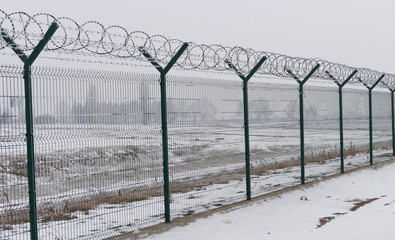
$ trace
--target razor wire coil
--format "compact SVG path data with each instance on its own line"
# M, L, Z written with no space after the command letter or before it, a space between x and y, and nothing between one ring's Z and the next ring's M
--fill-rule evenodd
M52 15L45 13L30 15L24 12L16 12L8 14L0 9L0 25L1 31L9 35L22 51L31 51L42 38L51 23L56 22L59 27L46 47L47 51L62 51L74 53L84 51L97 55L104 55L122 59L129 59L141 61L146 61L145 57L137 50L141 46L160 64L166 65L185 42L178 39L167 38L161 35L150 35L141 31L134 31L130 32L122 26L114 25L107 27L96 21L90 21L80 24L68 17L61 17L57 18ZM355 70L359 71L350 82L357 83L359 78L368 86L372 86L383 73L378 71L366 68L354 68L343 64L335 63L320 59L293 57L271 52L259 51L249 48L223 46L219 44L197 44L189 41L189 46L174 66L186 70L200 70L227 71L230 67L224 62L228 59L241 73L248 74L263 57L267 58L263 64L256 73L288 78L292 77L286 70L290 70L296 77L302 79L319 63L320 67L314 74L315 78L330 80L335 80L341 83ZM395 88L395 74L387 74L379 84L390 89ZM2 37L0 43L0 51L9 46ZM328 77L329 73L333 78Z

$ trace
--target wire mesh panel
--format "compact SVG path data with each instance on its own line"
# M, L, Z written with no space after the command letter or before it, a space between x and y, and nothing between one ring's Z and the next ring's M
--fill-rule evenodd
M159 92L157 79L154 75L93 71L84 71L75 69L33 68L33 96L37 201L40 239L49 239L104 238L139 229L143 227L162 222L163 209L162 170L159 116ZM28 217L25 159L24 152L20 149L23 144L18 144L19 128L15 119L9 123L2 125L2 158L12 159L20 172L3 173L4 179L12 177L16 185L9 184L4 187L4 194L12 204L12 212L10 206L4 205L5 222L9 225L7 233L10 237L13 229L17 238L29 238L27 225ZM8 215L21 220L10 221ZM9 83L10 79L2 78L2 82ZM9 86L19 86L13 82ZM10 132L11 123L14 132ZM14 142L4 142L8 139ZM4 165L9 160L3 160ZM20 195L18 189L23 189ZM24 142L23 136L19 141Z
M344 122L344 145L345 165L345 169L355 168L359 166L366 165L369 163L369 106L368 89L358 88L347 86L343 90L343 100Z
M392 155L392 130L391 103L391 95L390 91L383 89L376 88L372 92L372 107L373 125L373 144L374 162L382 161L389 158L387 157Z
M158 75L90 70L48 68L38 67L33 69L33 97L36 177L39 235L40 239L101 239L132 231L164 221L163 174L159 79ZM242 86L242 80L169 76L167 83L171 209L171 218L176 218L212 209L245 199L246 192ZM251 184L253 197L272 191L300 183L300 149L299 94L297 84L283 79L257 78L249 82L250 151L252 175ZM0 66L1 96L0 101L1 119L1 234L4 239L29 239L29 209L26 158L24 101L22 68L17 66ZM339 171L339 107L337 86L321 85L313 81L304 87L305 145L306 179L310 181ZM343 98L345 157L346 170L368 164L369 126L368 90L351 86L343 89ZM374 90L372 95L373 103L373 124L375 159L382 161L391 151L390 93L382 90Z
M249 104L250 138L251 169L252 173L251 186L252 195L256 196L295 184L299 183L299 170L294 166L298 166L299 146L298 111L298 91L297 86L294 82L288 81L284 83L278 83L282 79L270 78L250 79L249 88ZM292 174L283 173L293 167L296 173Z
M169 77L168 84L168 93L169 139L170 181L172 218L186 216L194 213L219 207L245 198L245 181L243 181L245 174L244 141L244 135L242 125L242 81L181 77Z
M304 90L304 103L305 151L304 155L306 168L306 181L310 181L318 179L322 177L340 172L341 163L340 162L340 142L339 119L339 102L338 87L332 82L323 83L319 84L312 79L311 82L306 84Z
M29 239L30 228L29 224L29 211L28 190L27 171L25 131L25 115L24 88L22 74L23 68L20 66L0 65L0 162L0 184L1 188L0 205L0 239Z
M373 138L374 162L384 160L391 156L391 140L390 95L382 89L376 88L368 95L374 85L394 89L395 76L364 68L355 68L319 59L308 59L238 47L228 47L216 44L194 44L137 31L131 32L119 26L106 27L95 21L80 24L68 17L58 18L44 13L31 16L22 12L7 14L0 10L1 28L0 53L10 64L19 55L28 70L41 50L45 52L39 56L48 66L67 65L73 68L67 69L36 67L32 73L35 180L37 193L39 239L103 239L159 223L164 221L164 204L168 199L163 190L167 171L163 165L167 156L162 156L162 148L169 142L170 191L171 215L173 219L226 205L246 198L246 159L250 155L252 175L251 183L253 197L300 182L301 161L305 160L307 181L338 172L340 152L339 92L333 81L340 87L349 82L343 90L344 152L346 170L369 164L370 145ZM32 162L27 163L27 143L31 150L30 120L25 124L25 109L29 115L30 99L25 99L21 66L0 65L0 239L30 239L29 191L32 187L27 178L32 175ZM131 69L138 72L151 63L164 77L170 68L198 73L198 77L167 76L167 99L161 99L159 75L130 73ZM249 83L249 119L244 121L243 83L232 71L233 77L206 78L201 72L224 73L231 68L242 78L245 73L257 74ZM161 117L164 100L167 104L169 138L161 142L166 133ZM248 148L245 139L248 120L250 128L250 152L245 152ZM23 53L32 53L34 58L26 60ZM99 68L117 70L112 72L98 71ZM304 154L300 155L302 135ZM92 70L81 70L76 67L91 68L96 64ZM300 121L300 110L304 115L304 122Z
M289 83L273 84L273 82L280 82L284 79L257 79L250 82L249 92L250 138L252 166L252 192L254 196L287 186L296 184L300 182L300 148L299 99L297 87ZM306 180L309 181L340 172L340 151L339 98L337 86L330 82L326 83L320 83L314 80L305 85L303 94L304 102L303 108L304 118L304 151ZM366 90L356 87L350 87L345 90L343 96L343 113L345 121L344 134L344 141L346 169L368 164L369 129L368 112L368 95ZM390 95L382 91L373 92L373 113L374 145L377 152L375 157L377 161L388 158L389 152L389 146L391 142Z

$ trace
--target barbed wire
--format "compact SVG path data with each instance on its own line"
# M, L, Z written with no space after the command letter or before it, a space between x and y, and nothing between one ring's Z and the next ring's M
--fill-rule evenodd
M90 21L80 24L68 17L61 17L57 18L49 14L43 13L32 15L22 12L16 12L8 14L0 9L0 25L1 31L7 33L23 51L31 51L36 46L52 23L55 22L60 26L44 50L51 51L65 51L73 53L83 51L87 51L94 54L141 61L147 61L138 49L141 45L159 64L166 65L185 42L178 39L167 38L161 35L150 35L141 31L130 31L120 26L114 25L107 27L96 21ZM312 76L320 79L335 80L341 83L346 80L354 70L358 71L350 82L359 83L359 78L368 86L372 86L384 73L385 77L379 84L390 89L395 88L395 76L374 70L366 68L354 68L346 65L335 63L320 59L293 57L281 54L256 50L237 46L229 47L218 44L207 45L188 42L189 46L174 66L186 70L202 70L227 71L230 67L224 62L228 59L241 73L248 74L263 57L268 58L259 69L258 74L270 75L287 78L291 77L287 71L289 70L301 80L319 63L320 67ZM8 46L2 37L0 43L0 51Z

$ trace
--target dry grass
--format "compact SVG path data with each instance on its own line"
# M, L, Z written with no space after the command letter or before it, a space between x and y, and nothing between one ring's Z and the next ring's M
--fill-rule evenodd
M323 226L328 223L334 219L336 218L334 216L330 216L328 217L324 217L319 219L320 224L317 225L317 228L319 228Z
M30 222L30 218L29 211L28 209L10 209L1 214L0 215L0 228L4 230L11 230L13 229L12 225L17 224L27 223Z
M96 194L68 199L62 201L38 203L38 217L40 222L72 220L78 217L74 213L81 212L89 216L89 211L97 208L103 204L116 204L133 202L145 200L154 197L163 196L163 186L159 184L153 186L137 187L110 192L100 192ZM199 178L184 182L172 182L170 186L170 192L171 194L188 192L194 190L204 189L204 187L216 184L226 184L233 180L242 180L245 174L244 169L238 169L222 175L214 174L210 174ZM27 223L30 221L29 214L29 208L17 210L13 209L0 214L0 228L4 230L10 229L13 224L18 224Z
M256 175L260 175L266 173L270 171L287 168L297 166L299 166L301 160L292 158L288 161L277 161L269 163L262 165L252 167L251 172L252 174Z
M366 205L372 203L372 202L377 200L381 198L370 198L372 199L363 200L359 199L355 199L347 202L353 202L354 204L354 206L349 210L352 212L353 212ZM319 219L319 223L317 226L318 229L331 221L335 219L336 216L341 216L346 214L349 212L344 212L346 213L334 213L333 216L324 217Z
M118 190L102 192L90 195L55 202L38 203L38 212L39 220L44 222L49 221L59 221L70 220L76 218L76 212L82 212L85 214L103 204L118 204L145 200L154 197L163 196L163 185L160 183L149 186L133 187ZM171 194L188 192L201 189L214 184L226 184L233 180L240 181L244 179L245 175L245 168L241 168L230 171L222 172L220 174L208 174L184 181L172 181L170 185L170 190ZM65 155L59 154L59 156L37 156L37 178L43 175L48 176L48 171L60 170L68 167L76 162L69 161L69 163L59 164L59 157L63 158ZM4 230L11 229L13 224L29 223L29 213L28 208L25 209L13 209L0 213L0 228ZM300 165L300 159L291 158L288 161L274 162L252 167L251 171L253 175L260 175L268 172ZM336 151L323 151L318 154L311 153L305 156L305 163L319 163L324 164L326 160L338 158L340 154ZM128 146L124 154L113 154L114 162L123 161L137 158L142 149L135 146ZM17 158L13 158L14 164L14 168L9 168L11 173L20 176L27 176L26 165L24 156ZM366 147L356 147L350 142L349 146L345 149L344 153L345 157L354 156L367 150ZM98 158L105 158L109 150L105 148L99 148L81 151L77 154L83 159L83 155L89 152L95 152ZM191 149L187 148L172 153L177 156L194 154L198 154L205 147L197 147ZM84 160L82 163L92 167L98 159L92 158L88 161ZM330 217L320 219L320 227L333 219ZM370 200L358 203L354 208L356 209L377 199ZM382 150L389 147L382 146ZM121 149L125 150L125 146Z
M63 214L65 215L61 215L49 216L48 215L41 218L42 223L43 222L60 221L65 221L70 220L78 218L77 217L70 214Z
M205 144L206 145L199 146L181 147L174 150L171 152L175 155L173 156L179 157L184 156L188 156L192 155L197 154L203 150L209 147L209 145Z
M125 162L138 159L138 154L144 152L144 149L133 145L126 145L128 146L112 147L105 147L87 148L74 152L57 152L50 154L35 154L35 170L36 177L50 177L54 178L60 172L69 171L75 166L82 166L93 167L102 166L106 164L117 165L121 165ZM7 167L3 166L0 170L17 176L28 177L27 168L27 155L17 155L15 156L5 156L4 161L8 162Z
M300 157L296 158L298 159L292 158L287 161L279 161L281 162L276 161L259 165L252 168L252 173L258 175L266 173L269 171L277 170L291 167L295 167L300 166ZM323 151L319 153L310 152L310 154L305 154L305 164L316 163L325 164L326 161L331 159L340 158L340 152L336 150L331 151ZM357 148L357 147L350 142L349 146L344 149L344 158L355 156L360 153L369 153L369 149L366 145L365 147L362 146ZM379 146L374 149L386 150L390 149L388 146L384 145L383 146ZM348 164L349 165L353 164L350 161Z
M354 202L354 207L351 208L350 211L355 211L364 206L371 203L372 202L377 200L380 198L371 198L373 199L368 199L363 201L359 200L355 203Z

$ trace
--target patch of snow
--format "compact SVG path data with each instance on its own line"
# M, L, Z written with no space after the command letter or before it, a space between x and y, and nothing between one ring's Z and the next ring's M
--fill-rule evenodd
M176 227L160 234L148 236L146 239L154 240L165 239L179 240L190 239L223 239L232 240L249 239L282 240L286 239L301 240L322 240L345 239L350 240L395 239L395 231L393 227L395 219L395 163L381 168L370 168L328 180L312 186L305 187L273 197L248 204L226 212L218 213L204 219L199 219L185 226ZM360 202L378 198L354 211L350 210ZM319 228L320 219L331 219Z

